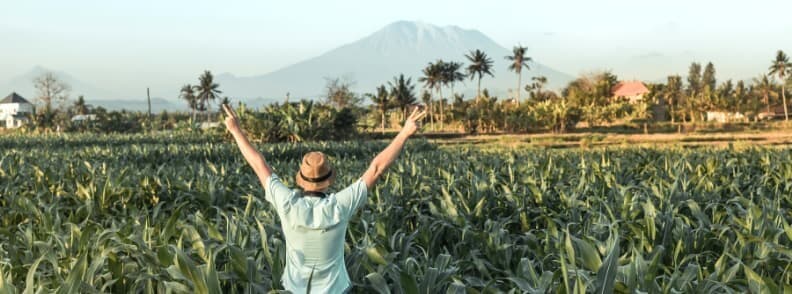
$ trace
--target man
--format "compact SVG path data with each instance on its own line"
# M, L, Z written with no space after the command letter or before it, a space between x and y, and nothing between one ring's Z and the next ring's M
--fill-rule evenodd
M366 202L367 192L373 187L377 180L398 156L405 143L418 129L418 123L427 113L416 108L407 119L401 131L385 149L374 158L369 167L358 181L336 193L327 192L336 177L336 172L325 155L320 152L310 152L304 156L299 170L295 176L295 182L302 190L292 190L285 186L267 163L263 155L256 150L240 129L235 112L228 105L222 105L226 115L225 124L233 136L241 152L258 177L265 190L265 199L274 206L280 219L286 242L286 269L281 279L285 289L295 293L305 293L311 278L311 289L317 293L339 293L348 292L352 285L345 267L344 258L345 233L350 219L361 205Z

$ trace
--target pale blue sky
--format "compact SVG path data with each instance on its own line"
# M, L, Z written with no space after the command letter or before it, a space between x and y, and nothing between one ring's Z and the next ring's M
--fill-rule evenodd
M34 1L0 0L0 81L20 75L37 65L66 72L91 83L124 90L149 85L179 84L192 79L204 69L241 75L263 74L361 38L396 20L416 20L438 25L457 25L464 28L477 29L505 47L520 43L529 47L529 53L535 60L573 75L594 69L612 69L623 77L654 79L676 72L683 73L690 59L713 60L722 76L742 78L753 77L764 71L777 49L792 51L792 1L684 1L680 0L650 1L626 0L602 1L363 1L110 1L106 0ZM630 67L632 61L646 58L658 66Z

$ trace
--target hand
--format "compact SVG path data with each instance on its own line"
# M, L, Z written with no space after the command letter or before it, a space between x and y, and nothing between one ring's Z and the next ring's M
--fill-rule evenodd
M426 110L419 111L419 107L415 107L411 114L406 120L402 128L401 132L409 136L413 135L420 127L419 124L420 120L424 118L426 114Z
M225 122L227 129L233 133L234 132L238 132L240 129L236 113L235 112L232 107L228 106L227 104L223 104L222 107L226 115Z

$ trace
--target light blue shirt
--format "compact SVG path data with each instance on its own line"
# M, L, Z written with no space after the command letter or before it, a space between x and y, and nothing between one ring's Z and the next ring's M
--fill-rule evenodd
M279 216L286 241L286 268L281 280L284 288L296 294L306 293L310 276L313 270L311 289L312 293L341 293L352 287L345 265L344 252L345 235L350 218L367 199L367 187L362 179L336 193L328 194L323 198L300 195L300 190L293 190L284 185L277 175L273 174L266 180L265 197L275 208Z

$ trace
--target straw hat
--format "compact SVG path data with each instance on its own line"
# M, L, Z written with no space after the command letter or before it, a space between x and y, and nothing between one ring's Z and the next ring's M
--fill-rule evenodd
M334 181L336 175L325 154L318 152L311 152L304 155L299 171L295 174L296 183L306 191L322 191L328 188Z

